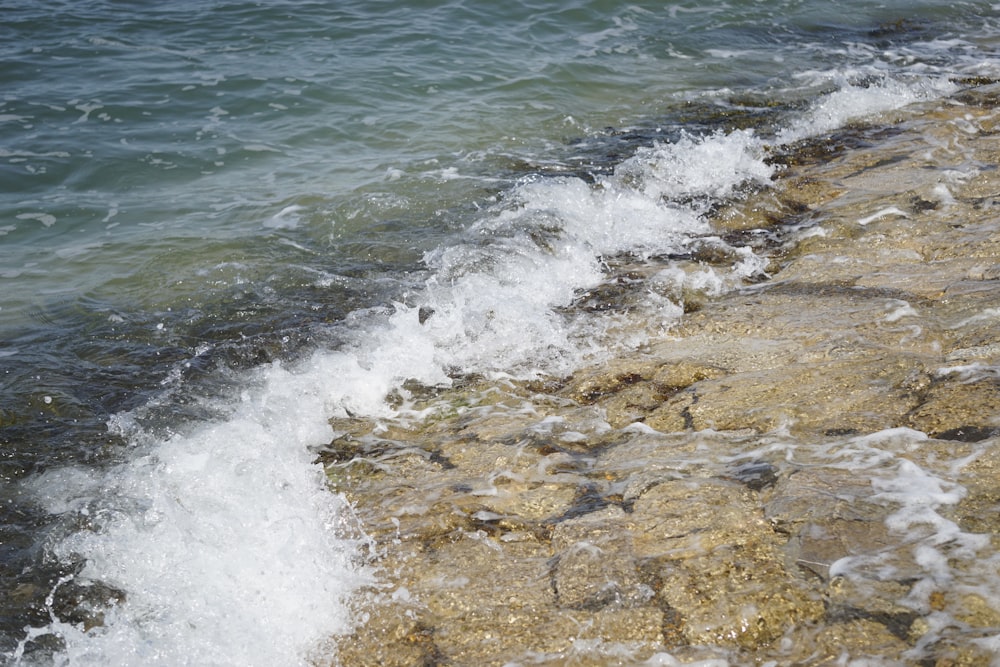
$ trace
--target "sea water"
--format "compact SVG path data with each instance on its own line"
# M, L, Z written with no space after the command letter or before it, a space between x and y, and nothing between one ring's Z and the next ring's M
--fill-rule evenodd
M640 340L616 335L617 311L566 309L605 280L614 257L681 257L703 243L718 243L706 216L719 202L766 185L774 172L768 151L981 80L1000 78L1000 7L989 2L744 0L726 2L478 1L148 2L2 0L0 18L0 664L296 665L325 654L331 637L351 629L350 594L373 579L363 563L367 543L346 502L328 491L313 451L331 439L330 416L391 416L405 381L441 386L469 373L525 377L562 373ZM652 334L678 321L684 280L717 292L761 275L766 263L748 247L726 247L734 259L728 271L663 272L640 307ZM889 480L883 493L905 493Z

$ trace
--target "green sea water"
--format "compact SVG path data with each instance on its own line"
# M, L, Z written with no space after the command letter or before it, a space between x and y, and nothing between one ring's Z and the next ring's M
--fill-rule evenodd
M0 0L0 601L0 654L15 663L30 654L59 657L62 643L25 645L25 627L46 627L56 615L47 594L87 559L64 559L54 547L69 533L64 514L38 503L29 487L43 475L67 468L100 475L197 424L233 422L230 398L243 392L256 369L308 358L319 350L355 355L365 369L406 336L355 324L421 297L515 251L515 233L544 219L555 203L533 199L525 184L568 179L591 184L650 147L742 129L763 143L835 130L853 119L1000 76L1000 8L988 2L762 0L729 2L479 1L206 1L154 2ZM472 295L493 294L491 305L454 313L458 328L519 298L508 277L478 284ZM456 359L532 359L558 342L510 352L507 333L474 338L484 349ZM693 151L678 159L682 172L719 169L737 159ZM710 177L677 194L663 190L649 205L717 196ZM597 278L572 276L587 260L573 260L550 274L568 295ZM619 213L596 214L584 195L564 195L592 227L621 223ZM386 387L344 374L336 391L357 396ZM502 223L517 209L536 212L507 226L482 221L500 205ZM288 401L303 389L293 381L268 379Z

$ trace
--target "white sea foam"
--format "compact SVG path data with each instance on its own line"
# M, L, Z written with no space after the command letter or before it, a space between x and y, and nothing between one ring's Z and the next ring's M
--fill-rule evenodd
M79 243L60 248L54 251L54 255L62 260L74 260L92 257L105 243L96 242L94 243Z
M686 134L674 143L657 145L637 152L636 156L623 164L618 170L619 174L640 179L642 192L653 202L663 198L692 197L725 197L731 195L736 187L748 181L767 182L773 174L773 168L764 162L764 144L751 130L740 130L729 133L717 133L699 139Z
M44 213L24 213L16 216L16 219L23 220L36 220L46 227L50 227L56 223L56 217L50 214Z
M994 365L986 364L977 361L973 363L942 367L936 369L935 374L939 376L945 376L953 374L958 374L960 382L969 383L975 382L989 378L996 378L1000 373L1000 367Z
M924 614L925 627L914 651L914 655L936 642L958 622L950 608L933 611L932 596L945 590L957 596L971 595L996 608L996 600L1000 600L1000 579L997 575L997 557L992 553L989 534L966 532L953 518L952 508L967 497L967 489L958 481L964 468L978 458L983 452L975 449L951 460L933 456L920 463L914 455L926 446L929 438L921 432L905 428L895 428L852 439L834 446L838 457L843 457L845 466L870 478L873 493L865 500L886 507L885 527L894 538L875 551L846 556L830 564L830 576L857 580L861 584L874 580L909 580L908 591L895 603Z
M889 216L897 216L905 218L909 218L908 214L897 207L891 206L878 211L857 221L860 226L865 226L877 220L880 220Z
M1000 319L1000 308L986 308L981 312L960 321L952 326L953 329L957 329L980 322L988 321L996 319Z
M912 317L919 316L919 313L907 302L903 300L891 300L884 306L888 312L884 318L885 322L895 322L905 317ZM893 310L889 311L890 307Z
M373 349L360 353L370 367L396 368L395 381L411 376L431 383L443 381L446 368L460 368L479 372L515 370L566 370L575 366L587 355L598 354L601 320L592 316L585 331L558 310L571 304L579 291L591 288L603 281L603 258L624 252L641 253L683 252L693 240L711 233L711 227L696 207L667 204L666 198L686 195L727 196L747 180L767 180L772 170L761 160L761 145L751 132L738 132L699 139L684 137L678 144L654 146L626 162L611 176L591 185L577 178L531 179L516 188L509 197L470 229L467 241L429 252L425 260L432 272L420 305L434 314L420 324L417 305L395 307L386 335L368 334L365 339ZM734 275L757 271L760 261L747 250L733 268ZM352 410L364 410L352 395ZM381 392L388 386L385 381L375 383Z
M327 442L333 433L324 417L328 411L322 386L333 381L326 368L308 365L292 370L275 364L259 371L255 389L245 390L224 421L204 424L160 440L137 428L127 413L116 417L111 426L129 437L137 449L134 459L104 473L74 469L54 470L34 479L31 486L52 514L74 514L90 526L55 545L54 554L68 562L86 559L76 583L98 582L124 592L124 600L106 612L104 625L89 630L54 620L48 630L64 638L66 662L76 665L306 665L312 652L328 650L330 637L349 628L345 600L369 576L355 562L360 543L350 537L350 512L343 500L326 489L322 470L311 462L308 446Z
M823 73L821 78L833 78L838 90L822 96L812 104L807 112L777 134L778 144L785 144L829 132L843 127L850 122L901 108L918 101L936 98L957 90L957 85L944 78L921 78L909 83L887 77L866 85L852 84L851 79L861 73L847 71L831 74Z
M299 214L302 211L306 210L304 206L298 205L288 205L263 223L264 228L279 229L296 229L299 225L301 221Z

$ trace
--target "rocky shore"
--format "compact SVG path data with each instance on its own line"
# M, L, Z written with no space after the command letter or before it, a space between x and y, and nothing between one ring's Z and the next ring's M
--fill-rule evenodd
M723 239L743 239L769 258L768 278L716 296L685 292L686 314L674 329L626 357L561 378L528 383L472 378L446 391L412 386L414 418L395 421L336 420L337 437L321 455L333 488L350 500L367 537L380 584L357 600L355 633L340 638L336 665L629 665L720 664L842 665L864 658L891 665L991 665L1000 655L1000 180L1000 89L982 86L949 100L909 109L881 122L790 148L773 188L717 212L715 223ZM642 296L644 280L664 267L622 265L620 279L592 298L613 304ZM680 267L691 272L732 259L707 253Z

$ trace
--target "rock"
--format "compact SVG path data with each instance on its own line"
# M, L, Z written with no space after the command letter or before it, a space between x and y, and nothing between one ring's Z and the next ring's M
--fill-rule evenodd
M1000 515L995 511L1000 505L1000 486L996 482L1000 475L1000 442L995 440L981 443L986 448L963 468L961 480L968 494L954 510L955 519L964 532L989 534L995 537L1000 536Z
M608 382L601 384L604 388L602 392L608 398L603 402L609 424L615 428L621 428L637 421L641 421L667 399L680 390L706 379L725 376L726 371L718 367L690 362L681 361L654 367L647 365L643 375L636 374L625 376L631 378L625 387L621 381L616 384ZM592 386L593 378L584 386Z
M854 662L861 664L868 662L875 664L895 664L884 662L888 656L899 656L907 650L908 645L888 630L884 625L870 620L858 619L824 628L812 638L812 650L808 657L808 664L812 665L833 667Z
M519 382L475 377L444 389L406 385L393 404L413 407L396 421L334 420L335 439L320 455L334 489L350 499L369 537L379 584L357 602L357 628L340 642L340 665L672 664L712 659L732 664L880 664L987 665L1000 617L994 598L1000 584L1000 490L1000 433L999 234L996 223L1000 174L978 166L1000 163L1000 121L988 90L982 106L931 105L897 113L891 133L867 130L863 142L836 136L774 159L788 165L773 188L720 209L719 236L768 254L770 280L755 279L724 294L692 294L681 322L631 353L565 377ZM573 305L581 313L614 311L619 329L651 336L655 328L629 310L653 292L660 298L684 297L684 287L650 286L665 271L685 275L736 260L717 239L707 239L682 259L612 258L609 280Z
M608 608L617 609L638 607L649 602L654 593L640 578L632 545L632 535L619 527L626 515L618 507L561 522L553 528L552 545L556 553L553 566L552 585L559 607L596 611Z
M958 610L956 614L957 620L975 628L993 628L1000 627L1000 611L992 604L988 603L981 594L969 593L960 597L956 605Z
M647 571L653 573L658 599L685 619L682 634L686 643L749 647L772 642L795 624L817 619L824 612L821 601L805 582L784 569L780 549L784 539L772 532L750 490L721 480L696 483L682 481L666 482L650 488L636 500L630 522L636 555L648 560Z
M975 441L987 439L1000 431L1000 379L988 378L971 382L963 382L953 377L946 377L937 381L929 388L923 401L910 414L908 420L912 427L926 432L936 438L967 441Z
M666 401L649 415L645 422L652 428L666 432L687 429L737 430L747 428L765 432L780 428L826 432L869 432L897 426L914 406L914 397L906 390L913 371L913 361L882 356L869 360L824 361L732 375L722 379L704 381ZM784 381L790 372L796 377L794 384Z
M969 269L967 275L970 280L982 281L987 280L1000 280L1000 264L996 264L986 265L978 264Z

